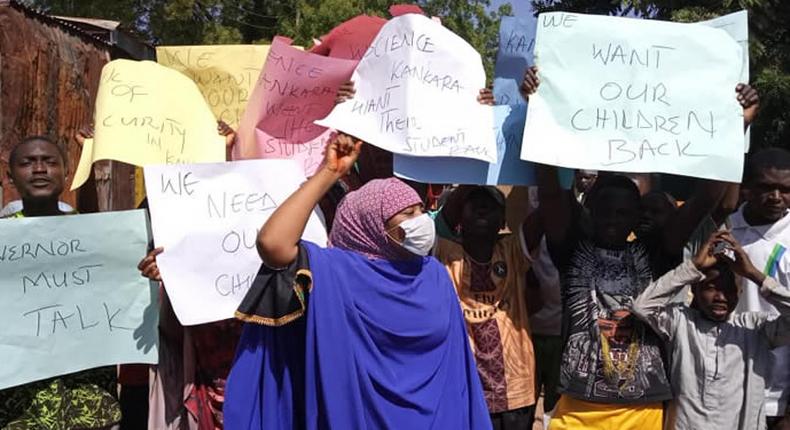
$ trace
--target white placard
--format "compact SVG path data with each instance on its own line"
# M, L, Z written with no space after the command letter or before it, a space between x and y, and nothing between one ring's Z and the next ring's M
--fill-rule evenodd
M146 166L144 171L155 243L165 249L157 260L165 287L179 321L186 326L231 318L250 287L262 263L256 249L257 232L271 215L305 180L302 168L294 160L272 159L203 164ZM302 238L326 247L327 238L326 231L317 213L312 213Z

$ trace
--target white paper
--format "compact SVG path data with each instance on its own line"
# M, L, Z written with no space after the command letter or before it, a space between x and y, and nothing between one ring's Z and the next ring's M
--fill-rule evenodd
M0 346L0 390L30 382L103 366L130 363L156 364L158 359L158 288L139 275L136 265L145 254L148 243L148 230L144 210L77 215L0 219Z
M491 106L480 105L476 100L480 89L485 88L485 74L479 53L461 38L436 22L422 15L408 14L390 20L380 31L352 76L356 89L354 98L338 105L326 118L315 123L342 131L393 153L415 156L448 156L472 158L492 162L497 160L495 135L491 131L493 127L493 114Z
M539 15L535 51L541 83L537 93L531 96L524 136L521 158L536 162L574 168L634 172L660 172L735 182L740 182L743 164L743 115L735 93L741 70L741 55L739 45L724 31L700 25L614 17L561 13L547 13Z
M749 65L748 17L747 10L737 12L699 23L708 26L721 29L731 36L737 42L741 48L742 62L740 77L740 83L750 84ZM745 145L744 152L748 153L750 146L750 130L747 129L745 135Z
M155 245L165 249L157 260L165 287L179 321L186 326L231 318L250 287L262 263L255 247L258 231L278 206L282 204L305 180L302 168L294 160L272 159L203 164L146 166L144 171ZM302 238L326 247L327 237L325 228L314 211L310 217Z

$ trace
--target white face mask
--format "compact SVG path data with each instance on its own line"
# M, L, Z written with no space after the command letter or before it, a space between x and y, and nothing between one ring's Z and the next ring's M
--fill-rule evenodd
M400 244L403 248L419 256L427 256L430 252L434 245L435 239L435 226L434 221L427 213L422 215L408 219L398 225L404 231L405 235L403 240Z

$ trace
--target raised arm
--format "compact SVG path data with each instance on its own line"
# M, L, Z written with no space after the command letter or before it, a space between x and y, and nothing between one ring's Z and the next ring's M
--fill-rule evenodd
M724 182L702 180L698 185L695 193L676 213L668 222L664 231L664 250L671 254L681 253L685 245L695 230L705 217L711 215L716 222L720 224L737 207L739 189L737 185ZM757 91L747 84L737 84L736 89L736 98L743 108L744 122L744 128L747 128L756 116L759 109L759 97Z
M746 84L740 84L736 87L737 99L743 108L744 120L744 130L746 131L759 112L759 94L754 88ZM730 214L734 213L738 209L738 205L740 201L740 183L728 183L723 197L719 205L713 212L711 216L717 225L722 225Z
M285 267L296 259L298 252L298 243L303 233L310 214L326 192L332 187L334 183L347 173L355 163L360 151L362 142L344 134L338 134L327 146L324 162L320 170L279 206L263 226L258 235L256 244L259 255L266 265L273 268Z
M541 208L539 212L543 229L547 239L550 249L557 249L565 243L573 220L572 213L572 202L568 191L562 189L559 182L558 171L555 166L537 165L536 171L538 187L538 194Z
M669 306L672 300L683 287L703 280L705 275L701 272L717 264L717 258L711 252L712 244L721 240L725 232L718 232L713 234L699 250L692 260L688 260L650 284L633 302L632 309L637 316L651 326L653 330L665 339L671 339L674 328L674 316Z
M669 254L680 254L696 229L705 218L712 214L714 209L719 206L729 183L707 180L699 180L694 195L680 207L668 221L663 231L663 250Z
M537 164L536 169L536 175L538 186L538 197L541 208L540 213L543 230L546 236L550 249L556 249L565 242L572 217L572 207L566 191L562 189L559 181L557 168L553 166ZM537 67L533 66L526 70L520 89L522 94L526 100L538 89L540 83Z
M237 134L235 130L222 120L217 120L217 131L219 135L225 138L226 154L226 161L231 161L233 149L237 138Z

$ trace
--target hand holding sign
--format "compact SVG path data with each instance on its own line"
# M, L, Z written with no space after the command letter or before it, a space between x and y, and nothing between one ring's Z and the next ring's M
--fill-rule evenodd
M149 61L114 60L103 67L94 116L95 134L94 140L86 139L72 186L75 190L89 178L92 163L98 160L111 159L139 166L151 164L164 164L221 161L225 158L224 145L214 129L216 121L194 83L180 73Z
M140 269L146 277L155 278L159 270L178 320L186 326L231 318L255 277L261 262L255 247L258 230L274 211L305 179L298 166L293 160L248 160L229 163L147 166L144 171L155 243L164 250L161 254L148 256L140 264ZM315 212L310 218L303 237L322 246L326 245L326 232Z
M725 32L699 25L564 13L548 13L539 15L535 54L539 64L542 83L539 89L530 99L521 158L540 163L586 169L637 172L663 172L736 182L740 181L743 162L742 112L731 92L738 82L741 66L740 48Z
M315 122L348 133L390 152L416 156L449 156L474 158L491 162L496 160L496 144L493 133L493 115L490 106L483 106L476 101L479 90L485 86L485 76L479 53L461 38L432 20L421 15L410 14L391 19L380 31L354 73L356 93L353 99L338 105L325 119Z
M145 212L139 210L96 214L12 219L0 221L0 293L4 299L0 301L0 355L4 364L0 367L0 389L95 367L125 363L157 363L157 291L133 269L135 263L148 244Z
M157 46L157 59L158 63L183 73L197 84L207 103L218 120L223 121L234 127L238 126L251 93L269 50L269 45L213 45L209 46Z
M291 40L279 37L274 40L239 129L240 146L236 152L237 158L262 158L266 159L283 158L295 159L300 163L305 174L310 177L320 165L325 147L332 131L312 122L323 117L333 108L338 88L342 83L347 82L355 66L355 61L326 57L302 51L289 45Z

